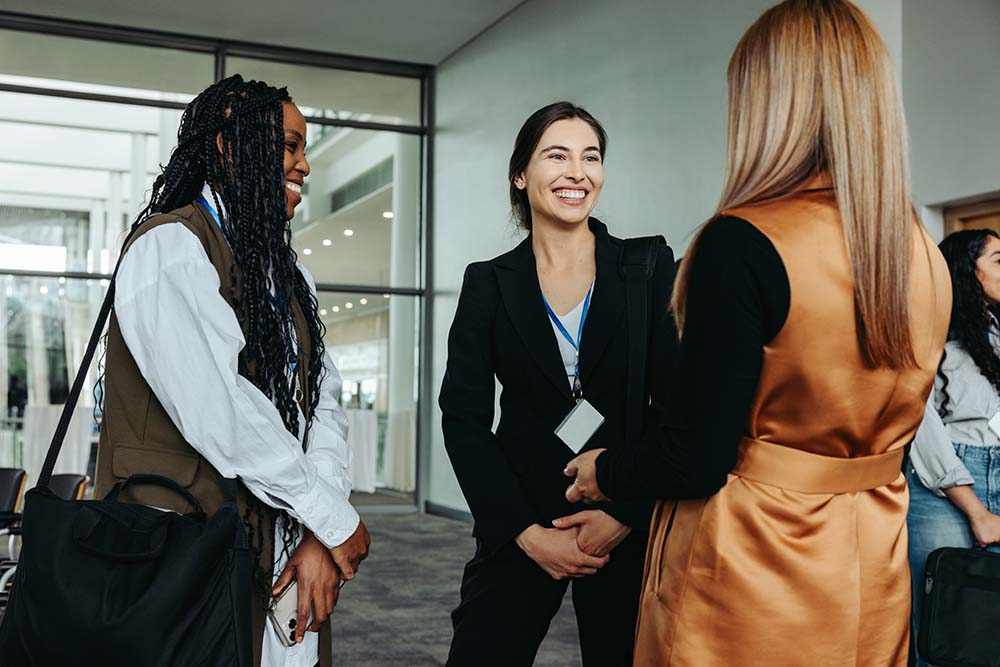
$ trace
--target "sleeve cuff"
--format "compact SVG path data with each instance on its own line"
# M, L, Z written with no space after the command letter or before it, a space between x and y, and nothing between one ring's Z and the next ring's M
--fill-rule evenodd
M599 454L595 461L595 475L598 487L604 495L612 499L619 495L613 487L612 469L614 465L614 460L610 448Z
M973 486L975 482L964 465L959 465L949 471L940 479L935 484L930 490L940 497L946 497L944 490L958 486L968 485Z
M345 497L335 487L324 480L318 478L312 490L304 497L298 500L290 510L327 548L333 548L341 545L354 533L360 521L358 513Z

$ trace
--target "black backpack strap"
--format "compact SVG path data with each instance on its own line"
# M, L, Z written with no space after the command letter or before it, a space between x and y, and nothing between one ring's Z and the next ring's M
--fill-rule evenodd
M645 371L649 328L648 282L654 273L658 251L666 242L662 235L625 239L620 259L620 270L626 284L626 309L628 340L626 403L626 443L637 443L641 435L642 422L646 401Z

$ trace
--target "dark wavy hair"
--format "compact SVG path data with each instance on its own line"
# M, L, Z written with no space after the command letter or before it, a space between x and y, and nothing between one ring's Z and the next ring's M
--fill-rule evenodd
M598 138L600 155L603 161L606 152L608 140L606 132L600 122L584 109L569 102L561 101L542 107L530 115L518 132L510 159L508 172L509 184L509 197L511 205L511 216L515 223L524 230L530 232L532 224L531 211L527 192L516 187L515 181L526 169L534 152L546 129L555 122L560 120L581 119L592 127Z
M300 430L296 377L290 362L296 358L296 329L291 297L299 303L308 324L309 348L308 370L309 392L305 398L308 423L318 403L324 356L324 328L318 314L317 300L296 263L297 257L291 246L291 231L287 215L283 163L284 153L283 102L292 102L287 90L256 81L245 81L238 73L211 85L190 102L181 117L176 147L154 183L148 206L139 213L133 228L152 215L171 211L194 202L206 183L212 184L214 203L235 259L230 288L239 320L246 330L246 345L239 357L239 372L275 403L287 430L297 438ZM271 591L271 573L263 568L260 561L275 563L273 540L266 540L263 504L248 492L244 520L258 563L255 579L262 590ZM282 537L286 557L290 552L300 526L285 512Z
M982 255L989 238L1000 238L995 231L987 229L957 231L947 236L939 246L948 266L951 278L953 297L948 340L957 342L971 357L980 371L995 387L1000 388L1000 360L990 343L989 336L993 318L1000 314L1000 309L989 301L976 274L976 262ZM948 380L942 371L944 355L937 371L944 383L943 389L944 399L939 411L943 418L949 414Z

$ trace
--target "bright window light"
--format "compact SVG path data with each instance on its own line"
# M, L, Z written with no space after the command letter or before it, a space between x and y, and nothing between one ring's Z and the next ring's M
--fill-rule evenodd
M63 246L51 246L27 244L16 244L0 243L0 268L11 270L58 272L65 272L67 268L67 249Z

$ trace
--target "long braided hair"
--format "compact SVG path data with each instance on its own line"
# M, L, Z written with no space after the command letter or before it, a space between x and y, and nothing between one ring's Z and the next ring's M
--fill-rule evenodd
M1000 360L990 341L990 331L993 325L992 320L1000 314L998 307L987 299L981 283L976 274L976 263L983 253L989 237L1000 238L996 232L988 229L958 231L949 235L938 245L948 265L951 278L953 298L948 340L957 342L971 357L980 371L996 388L1000 388ZM944 360L943 356L938 372L944 383L942 388L944 397L939 413L945 418L950 412L949 407L948 380L942 371Z
M287 217L283 159L284 153L283 102L292 102L287 90L256 81L245 81L237 74L213 84L192 100L183 113L178 132L178 142L168 162L154 182L148 206L139 213L133 229L153 214L168 212L192 203L208 182L212 185L214 204L235 259L230 288L238 318L246 329L246 345L239 357L239 372L275 403L287 430L297 437L301 426L294 367L297 336L291 296L299 303L308 325L309 343L307 413L307 428L317 405L323 370L324 332L315 296L297 266ZM261 562L277 563L273 540L265 545L264 506L252 493L247 493L244 520L252 548L257 556L255 579L261 590L270 592L272 567L264 568ZM300 525L282 510L282 540L284 556L290 556Z

